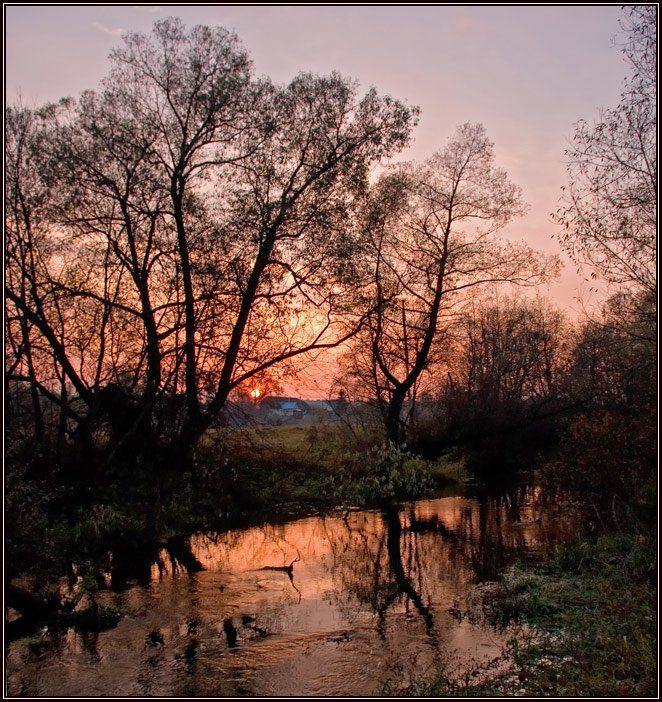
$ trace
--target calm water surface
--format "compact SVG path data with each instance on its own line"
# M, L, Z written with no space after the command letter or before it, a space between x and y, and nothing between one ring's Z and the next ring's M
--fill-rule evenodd
M99 602L117 605L125 615L116 628L96 635L69 630L41 653L30 652L25 639L11 644L7 653L7 679L9 695L144 695L175 696L364 695L379 694L385 684L396 690L413 678L424 679L443 667L451 670L498 655L504 634L453 616L474 584L496 578L505 565L518 558L535 556L577 536L578 515L540 487L523 486L495 495L445 497L402 505L399 510L340 511L332 515L219 533L193 534L185 545L186 557L164 549L155 556L147 583L100 593ZM195 560L203 569L191 572Z

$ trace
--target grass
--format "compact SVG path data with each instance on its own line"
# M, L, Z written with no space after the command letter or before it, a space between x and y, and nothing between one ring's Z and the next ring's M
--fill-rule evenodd
M286 426L218 429L208 434L198 454L206 464L213 465L222 449L226 449L228 463L235 478L235 486L249 495L252 503L277 499L281 502L295 502L324 507L350 502L358 506L370 505L376 497L389 497L406 499L424 496L438 487L463 484L468 476L461 456L449 455L434 461L420 459L402 451L386 449L378 429L352 428L342 424L307 426Z
M451 452L442 456L435 461L430 462L430 468L432 476L437 484L451 484L455 483L460 484L465 483L470 477L465 458L459 452Z
M203 441L208 446L228 446L232 452L249 450L257 455L283 456L294 462L303 463L329 468L333 468L350 460L357 454L380 442L381 438L377 430L359 427L351 428L343 424L330 424L326 425L298 426L287 425L214 429L208 433Z

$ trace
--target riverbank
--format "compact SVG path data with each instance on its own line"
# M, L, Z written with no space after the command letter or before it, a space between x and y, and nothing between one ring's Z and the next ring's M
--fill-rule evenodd
M8 481L10 517L8 546L13 584L35 598L26 605L39 613L29 622L14 618L9 637L28 636L46 623L49 633L28 640L36 655L64 630L99 631L115 626L125 615L120 600L106 598L127 588L148 586L156 563L166 562L193 576L204 568L189 541L189 534L234 532L257 525L284 525L304 516L329 514L337 507L383 507L386 498L405 500L466 492L467 473L462 458L453 454L428 462L402 451L376 446L375 436L338 427L309 430L280 426L263 431L210 433L190 463L177 472L160 472L151 466L125 473L120 466L94 480L93 489L70 493L63 475L54 472L48 481ZM655 690L655 540L640 518L614 512L609 529L598 523L591 539L567 546L568 534L559 541L564 547L509 566L498 583L489 547L477 557L470 520L459 533L423 514L403 519L403 533L445 541L475 568L481 584L472 590L463 609L454 609L453 616L496 631L507 643L497 658L464 667L461 680L441 670L434 682L412 683L406 694L442 696L647 696ZM513 522L508 550L522 548L532 530L544 534L567 509L548 480L546 500L522 513L511 495L504 499L502 516ZM392 568L396 582L406 583L400 568ZM541 523L542 504L553 506ZM630 530L621 532L619 515ZM400 537L390 539L393 552Z
M637 531L629 533L615 533L562 548L553 556L535 566L520 564L509 568L500 582L473 590L470 609L458 615L475 619L480 618L499 628L511 627L513 634L502 655L490 664L479 666L460 680L442 675L431 683L413 686L410 692L417 695L473 697L492 696L561 697L652 697L657 691L656 539L652 533Z

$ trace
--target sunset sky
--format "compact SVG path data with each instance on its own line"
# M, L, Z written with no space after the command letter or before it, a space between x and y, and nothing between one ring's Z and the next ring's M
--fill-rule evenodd
M287 81L301 70L326 73L334 69L359 80L362 88L370 86L421 107L421 120L405 158L423 158L442 146L457 124L470 120L483 123L496 146L497 161L522 188L530 208L528 214L509 228L509 236L526 239L533 247L558 253L550 213L557 207L560 190L565 181L564 149L578 118L594 119L599 108L616 105L627 70L620 51L612 43L618 32L619 6L585 7L191 7L165 6L6 7L6 87L8 103L20 97L26 105L38 104L95 87L106 70L109 50L120 43L123 31L148 31L155 18L178 15L186 24L220 24L236 31L252 56L257 74L265 74L277 81ZM577 296L591 301L590 287L566 258L562 277L542 291L557 304L577 311Z

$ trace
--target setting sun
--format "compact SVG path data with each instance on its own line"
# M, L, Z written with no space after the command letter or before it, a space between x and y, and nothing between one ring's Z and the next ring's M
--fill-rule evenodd
M261 396L261 390L258 388L254 388L250 393L251 397L256 400Z

